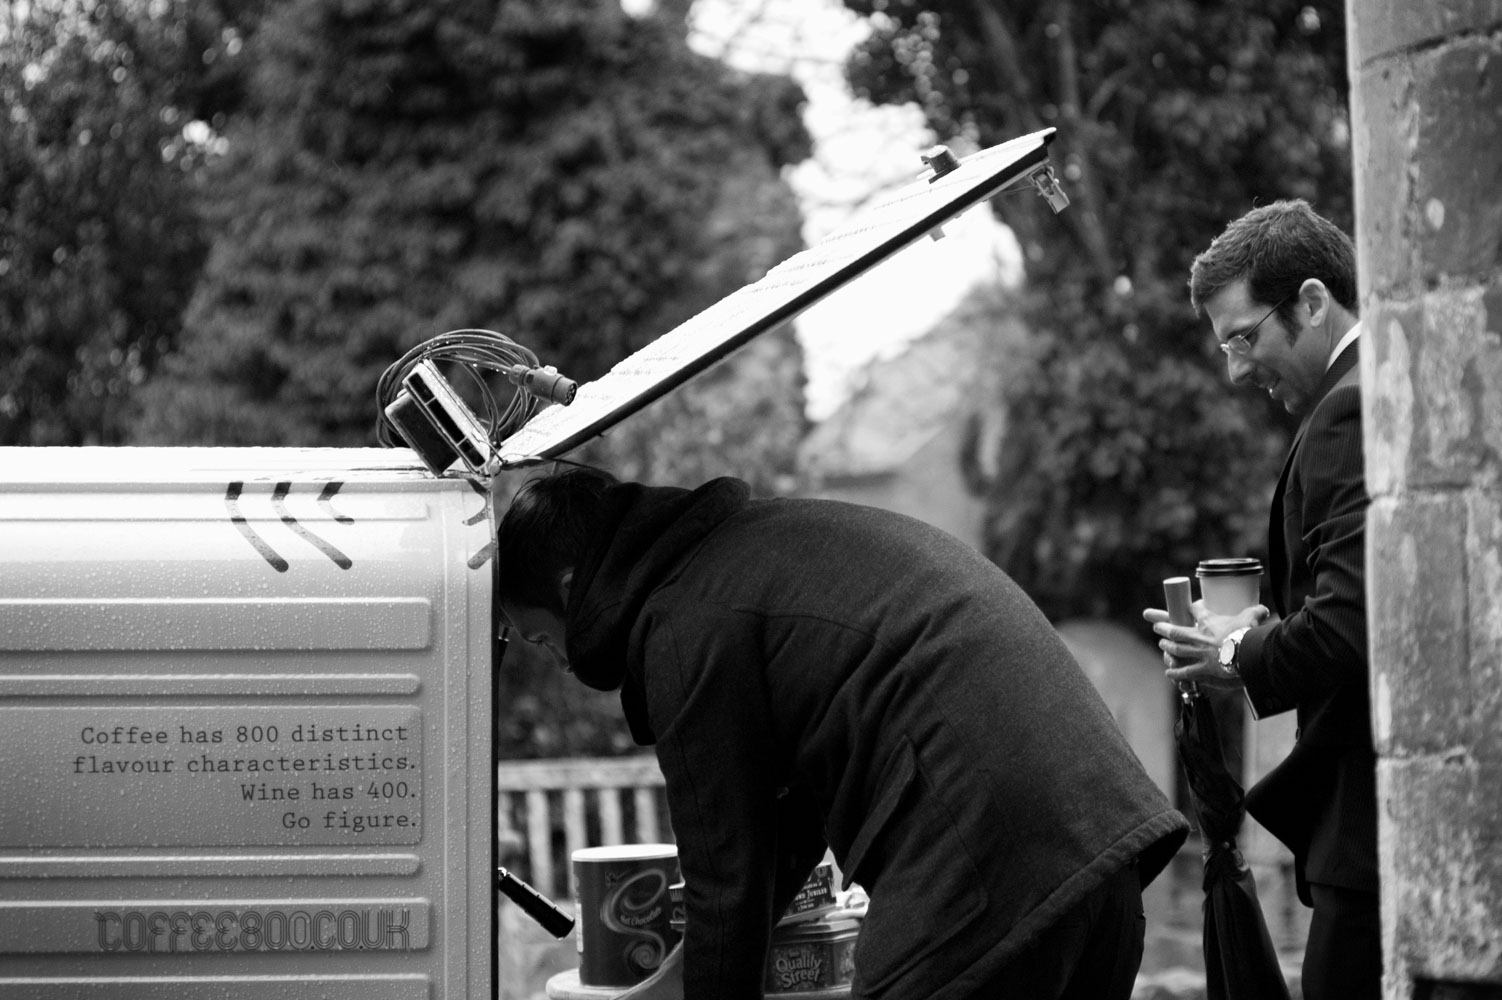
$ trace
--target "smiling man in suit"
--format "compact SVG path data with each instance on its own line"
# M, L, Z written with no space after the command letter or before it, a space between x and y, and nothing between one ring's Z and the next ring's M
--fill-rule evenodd
M1313 909L1303 968L1303 994L1308 999L1379 997L1381 968L1376 842L1375 757L1370 720L1364 578L1364 528L1368 497L1364 480L1358 353L1355 252L1349 237L1298 199L1263 206L1234 221L1194 262L1189 283L1192 303L1210 320L1234 385L1260 387L1302 419L1273 497L1267 546L1276 619L1259 605L1232 616L1214 615L1197 602L1194 628L1170 625L1165 612L1149 609L1172 679L1242 689L1258 718L1296 710L1299 731L1290 755L1247 793L1247 811L1293 850L1299 897Z

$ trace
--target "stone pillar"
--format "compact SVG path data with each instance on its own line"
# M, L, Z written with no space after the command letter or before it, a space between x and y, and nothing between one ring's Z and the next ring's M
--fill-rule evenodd
M1363 346L1361 356L1368 483L1373 502L1368 519L1368 583L1374 729L1378 752L1379 832L1386 999L1497 997L1502 980L1502 2L1492 0L1347 0Z

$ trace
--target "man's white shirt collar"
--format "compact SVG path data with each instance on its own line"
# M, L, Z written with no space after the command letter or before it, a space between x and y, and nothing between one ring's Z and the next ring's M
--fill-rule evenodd
M1361 331L1361 325L1360 320L1350 328L1336 344L1327 361L1326 370L1327 372L1335 361L1346 348L1351 343L1357 339Z

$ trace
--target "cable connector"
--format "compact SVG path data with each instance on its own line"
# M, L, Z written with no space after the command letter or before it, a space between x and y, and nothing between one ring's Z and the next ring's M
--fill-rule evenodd
M505 374L510 381L535 397L550 402L566 406L574 400L578 387L575 381L559 373L554 366L537 366L529 367L519 364L514 364L505 369Z
M1061 187L1051 167L1046 165L1031 174L1032 182L1038 194L1045 199L1054 214L1059 214L1070 204L1070 200Z

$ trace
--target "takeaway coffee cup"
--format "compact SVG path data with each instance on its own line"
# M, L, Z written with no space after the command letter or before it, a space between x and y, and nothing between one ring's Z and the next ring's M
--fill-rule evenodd
M630 844L574 850L572 860L575 879L580 982L584 986L622 987L635 985L655 973L680 935L671 925L672 909L669 887L681 880L675 844Z
M1262 565L1259 560L1251 558L1222 558L1199 561L1196 573L1200 586L1202 600L1209 611L1224 615L1233 615L1250 606L1258 604Z

